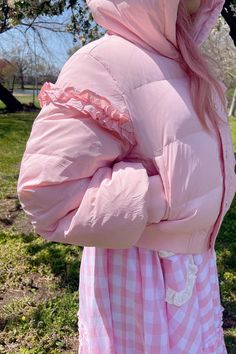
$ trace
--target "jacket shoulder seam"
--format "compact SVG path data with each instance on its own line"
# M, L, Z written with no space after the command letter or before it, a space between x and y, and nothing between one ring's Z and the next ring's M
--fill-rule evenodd
M109 69L107 65L101 61L95 56L93 55L89 52L85 53L82 53L87 55L89 56L95 60L101 65L104 67L104 68L108 73L115 83L117 87L118 88L120 93L121 93L123 96L124 92L121 88L117 80Z
M129 107L125 93L121 88L117 80L109 69L107 65L100 61L97 57L94 56L89 52L85 53L82 53L89 56L95 60L101 65L102 65L112 79L116 85L122 97L125 104L127 111L128 109L130 119L130 123L133 129L134 134L134 138L137 144L136 134L135 136L135 134L134 125L130 111Z

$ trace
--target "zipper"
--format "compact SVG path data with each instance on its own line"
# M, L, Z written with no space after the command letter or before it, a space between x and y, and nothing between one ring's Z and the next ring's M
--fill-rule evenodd
M222 195L220 211L217 219L209 238L210 242L210 246L212 253L214 250L215 244L217 236L221 226L223 219L224 204L225 200L226 192L226 169L224 157L223 144L223 139L221 135L220 129L218 128L217 124L215 124L217 133L219 138L220 146L220 156L223 179L223 191Z

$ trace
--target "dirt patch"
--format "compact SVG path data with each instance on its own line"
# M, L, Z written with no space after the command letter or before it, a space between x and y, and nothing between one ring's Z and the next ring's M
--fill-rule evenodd
M36 308L39 304L48 300L60 294L60 291L50 290L50 281L47 277L43 277L39 274L35 273L28 274L27 281L23 280L21 284L21 289L7 289L1 290L0 295L0 330L3 330L8 320L12 320L12 314L8 315L4 310L8 305L12 305L14 303L27 300L24 306L24 312L27 311L27 308L31 309L35 307Z
M0 200L0 231L4 229L5 230L14 227L14 231L19 233L23 233L27 234L34 231L32 226L27 216L23 210L20 203L17 195L10 195L5 199Z

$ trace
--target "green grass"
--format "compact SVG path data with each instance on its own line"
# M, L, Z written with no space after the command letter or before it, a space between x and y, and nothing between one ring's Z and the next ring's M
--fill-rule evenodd
M16 191L16 187L19 171L21 158L34 120L37 113L29 113L24 112L12 114L0 114L0 149L1 153L0 166L0 216L3 221L13 218L13 223L5 224L0 221L0 297L2 301L0 301L0 353L75 353L78 345L77 330L78 290L79 280L79 269L82 251L81 247L46 242L43 238L35 234L29 224L26 216L19 207Z
M8 114L0 115L0 147L1 151L0 168L0 199L6 198L6 196L14 193L16 185L16 181L18 177L19 165L25 146L26 141L31 129L31 126L35 117L35 112L29 113L23 112L9 115Z
M66 245L47 243L40 237L31 233L26 235L18 233L13 230L0 232L0 288L9 294L11 298L6 298L1 310L1 320L5 330L0 333L0 352L3 353L6 347L10 347L13 353L18 353L20 349L24 353L59 353L59 351L72 353L71 347L76 344L77 324L78 297L79 269L81 254L81 248Z
M33 89L34 87L34 85L32 84L25 84L24 87L26 89ZM21 89L21 85L19 84L15 84L14 87L14 89ZM37 86L39 87L42 85Z
M234 146L234 151L236 154L236 117L234 120L233 117L231 117L230 122L231 133L232 135Z
M35 234L29 227L29 223L19 204L16 194L16 184L18 177L20 162L36 113L18 113L6 115L0 115L0 150L2 154L0 161L0 216L4 222L0 222L0 298L2 298L0 312L0 353L44 354L49 353L75 353L78 345L77 330L77 323L79 272L82 251L81 247L46 242L43 238ZM222 303L225 309L224 314L224 331L228 354L236 353L236 244L235 240L236 224L236 201L234 201L223 222L216 244L217 260L219 272ZM231 120L231 129L236 152L236 120Z

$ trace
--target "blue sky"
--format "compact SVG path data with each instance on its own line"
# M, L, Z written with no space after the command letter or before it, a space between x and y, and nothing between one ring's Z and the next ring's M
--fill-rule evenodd
M49 51L45 53L42 50L37 36L34 37L32 30L28 31L26 36L20 32L25 32L25 28L19 29L14 29L2 34L1 33L0 51L0 55L2 57L3 49L10 52L16 45L20 45L24 46L25 38L27 38L33 49L34 47L34 39L35 41L36 53L41 55L47 60L53 61L54 64L60 69L68 58L68 49L72 48L74 45L78 45L81 43L78 41L74 44L72 34L66 33L56 33L46 30L40 30L40 32L43 37L45 42L49 49ZM70 17L70 12L66 11L63 15L59 16L55 16L51 18L51 20L63 22L67 22Z

